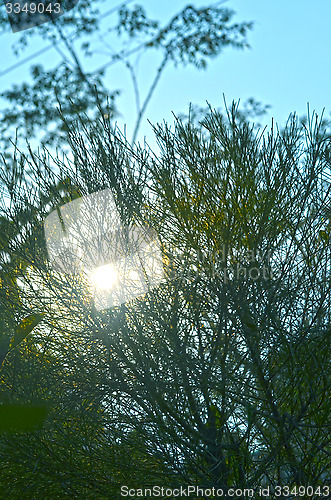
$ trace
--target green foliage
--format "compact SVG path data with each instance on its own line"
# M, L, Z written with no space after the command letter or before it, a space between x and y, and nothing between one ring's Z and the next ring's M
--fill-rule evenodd
M170 23L157 34L154 40L148 44L157 48L162 47L170 58L176 64L180 63L185 64L190 63L199 68L205 68L207 64L207 58L216 56L227 46L231 46L239 48L243 48L247 47L246 37L248 30L252 28L253 23L245 23L228 25L234 15L234 11L224 8L212 7L197 9L190 5L172 19Z
M67 162L57 158L57 172L51 171L47 154L25 158L34 182L15 185L12 206L1 214L7 221L16 221L22 198L36 209L35 222L45 217L51 208L78 195L111 187L123 220L139 225L146 222L158 232L163 250L166 279L159 287L129 303L100 312L95 310L83 276L61 276L50 268L41 235L37 231L38 245L31 246L24 237L14 251L31 264L20 277L27 286L21 287L17 303L2 297L8 319L22 309L43 312L43 321L6 362L1 373L1 399L4 404L45 404L52 409L41 429L20 436L0 437L1 486L8 497L13 477L19 477L12 497L36 498L46 492L49 497L117 498L120 485L170 485L197 484L212 487L256 488L266 485L323 485L328 479L330 436L330 246L319 234L327 229L326 209L330 206L330 188L324 177L330 166L330 136L322 121L313 115L305 126L292 116L284 130L260 131L239 116L235 105L224 116L212 109L198 128L192 121L176 120L174 127L157 125L154 129L160 148L159 154L129 144L103 115L89 126L68 126L68 142L72 155ZM28 218L19 228L23 236L30 223ZM10 260L2 268L11 271Z
M2 329L1 334L0 365L2 365L8 353L9 353L23 341L40 322L43 316L41 314L33 313L28 316L21 321L19 325L15 329L15 333L9 343L8 341L8 337ZM7 343L8 347L5 347Z
M85 112L87 122L88 118L93 120L96 116L97 105L102 106L103 110L113 117L115 116L115 108L114 101L119 92L108 92L103 85L101 79L101 74L91 75L87 73L83 75L79 70L70 68L64 62L53 70L47 71L40 65L32 66L31 73L33 84L26 83L14 84L11 90L4 91L0 95L10 104L3 113L5 121L2 125L1 134L4 139L7 129L14 127L18 130L19 135L31 139L42 132L44 136L40 140L48 145L58 144L66 139L66 131L63 127L63 123L60 119L59 106L66 117L68 123L76 122L78 112L83 117Z
M10 350L14 348L19 345L40 322L43 315L34 313L35 314L31 314L22 320L20 324L17 327L14 335L11 341L9 346Z
M26 432L32 430L37 426L40 426L47 415L47 408L38 406L29 406L0 405L0 434L5 432L7 433Z
M60 106L69 126L73 125L79 114L81 121L85 120L85 124L96 118L98 109L101 108L103 114L114 119L118 113L116 99L120 91L108 88L111 79L106 70L115 64L124 64L128 70L133 83L137 108L136 124L133 136L134 142L144 114L163 71L170 62L176 65L184 65L191 64L198 68L205 68L209 59L218 56L226 47L243 48L248 46L247 35L252 26L250 22L232 23L233 11L216 5L198 9L190 5L186 7L162 27L159 21L150 20L142 6L136 5L132 8L128 7L128 2L102 13L100 9L101 1L97 5L89 0L80 0L76 7L52 23L47 23L38 27L38 32L33 29L20 33L14 48L19 55L28 44L30 39L37 33L46 44L42 52L55 47L62 58L51 70L38 64L30 68L32 83L25 81L13 85L11 89L3 91L0 95L9 105L1 110L0 131L3 151L11 147L11 140L17 129L21 149L25 139L29 141L43 134L42 144L65 147L66 131L58 111ZM132 56L144 55L155 48L162 60L156 70L144 102L140 104L141 90L138 85L135 65ZM88 70L88 59L98 50L92 42L96 35L104 45L104 51L107 56L101 67L92 71ZM107 28L107 34L115 33L120 47L117 51L110 50L113 41L105 37L101 23L106 17L116 12L119 20ZM0 22L4 30L8 28L5 17ZM77 49L77 41L81 42L80 49ZM72 33L67 32L72 27Z

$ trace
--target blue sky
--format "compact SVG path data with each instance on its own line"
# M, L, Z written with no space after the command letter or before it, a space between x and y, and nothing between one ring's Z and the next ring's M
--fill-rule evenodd
M217 58L211 61L206 70L202 71L189 66L176 68L169 66L164 74L147 111L139 138L145 135L151 143L151 129L147 122L147 118L153 122L172 121L172 111L177 114L187 112L189 103L204 105L207 100L215 108L223 103L223 92L228 101L252 97L272 106L264 123L270 123L272 117L283 125L290 112L295 111L300 115L307 113L307 101L319 114L325 106L327 116L331 110L331 94L330 90L331 0L318 0L314 3L307 0L229 0L223 5L236 11L235 21L252 20L256 24L249 34L250 49L243 50L227 49ZM117 103L123 115L119 120L120 125L127 124L129 135L134 121L135 109L131 83L124 67L114 66L107 74L110 89L120 88L123 92ZM150 16L165 22L190 2L179 0L170 0L163 2L152 0L143 0L135 2L143 5ZM158 59L156 55L152 54L139 61L138 76L143 96L152 80ZM6 68L17 61L9 47L19 35L10 33L5 36L0 57L1 70ZM7 88L11 83L28 79L29 63L0 79L0 90ZM34 63L40 62L51 68L59 58L58 54L52 50L46 56L34 59ZM24 57L41 48L37 38L20 57ZM104 60L105 55L99 54L87 64L97 68ZM195 6L206 6L208 2L193 2ZM112 6L108 1L104 9L108 9Z

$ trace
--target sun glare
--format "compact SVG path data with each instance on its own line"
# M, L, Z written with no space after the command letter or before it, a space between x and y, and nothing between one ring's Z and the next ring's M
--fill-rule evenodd
M104 290L111 289L118 281L118 273L114 266L110 264L102 266L94 270L91 276L91 280L96 289L100 290Z
M129 274L129 278L134 281L138 281L139 279L139 273L136 271L130 271Z

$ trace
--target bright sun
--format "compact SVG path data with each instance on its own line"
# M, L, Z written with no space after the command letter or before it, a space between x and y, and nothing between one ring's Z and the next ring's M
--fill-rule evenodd
M110 264L96 268L91 275L91 280L96 289L101 290L111 289L118 281L118 273L114 266Z

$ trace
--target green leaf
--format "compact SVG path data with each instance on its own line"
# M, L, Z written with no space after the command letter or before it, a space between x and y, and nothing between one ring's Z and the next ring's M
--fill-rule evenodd
M222 414L216 405L212 404L210 405L210 409L214 416L215 420L215 425L216 429L221 429L224 425L224 418Z
M41 425L49 412L49 409L45 406L39 406L35 405L31 406L13 405L0 405L0 433L6 432L10 433L21 432L28 432Z
M38 325L41 320L43 316L42 314L34 313L28 316L22 320L20 324L16 328L15 333L10 343L9 350L13 349L22 342L33 329Z
M1 341L0 346L0 369L2 365L8 352L6 348L1 345L2 343Z
M319 234L320 239L322 239L326 242L330 241L329 240L329 233L328 235L329 231L327 230L321 230L320 229Z
M257 325L250 315L245 313L242 319L243 324L249 329L256 332L259 330Z

